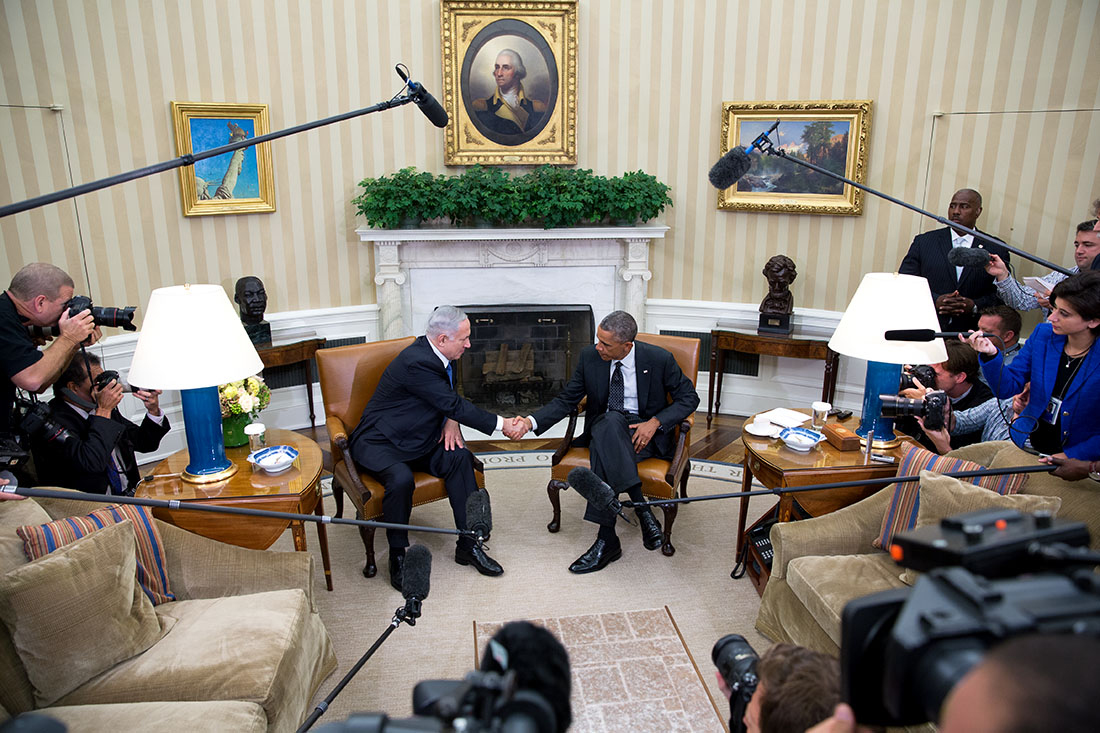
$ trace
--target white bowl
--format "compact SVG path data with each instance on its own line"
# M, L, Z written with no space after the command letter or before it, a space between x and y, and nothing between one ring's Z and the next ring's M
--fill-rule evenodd
M264 448L249 455L247 460L252 464L270 474L278 474L290 468L299 454L295 448L287 445L278 445Z
M825 438L824 434L807 428L795 427L783 429L778 436L785 443L788 448L800 452L807 452L813 448Z

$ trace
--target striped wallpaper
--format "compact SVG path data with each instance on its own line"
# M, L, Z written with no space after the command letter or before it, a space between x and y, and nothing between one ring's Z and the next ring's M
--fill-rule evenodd
M1069 264L1073 228L1100 192L1096 163L1100 160L1100 53L1097 0L742 0L579 0L578 159L581 166L609 176L641 168L672 185L675 205L663 216L672 231L655 246L650 298L758 303L767 288L759 270L772 254L793 256L801 275L792 287L798 306L842 311L864 272L895 269L913 235L934 225L870 196L860 218L719 211L705 173L718 157L721 102L729 100L873 99L868 185L942 213L954 188L978 187L987 201L979 226L1052 260ZM195 0L4 0L0 17L0 203L6 203L175 157L169 101L267 103L274 130L388 100L401 86L392 65L402 61L440 97L439 0ZM240 274L258 274L266 283L273 312L375 303L371 256L353 232L360 225L350 203L359 180L408 165L443 172L443 135L410 106L349 121L273 143L276 213L183 218L176 173L166 173L0 220L4 254L0 286L25 262L45 259L64 266L101 305L146 304L151 288L188 281L221 283L229 289Z

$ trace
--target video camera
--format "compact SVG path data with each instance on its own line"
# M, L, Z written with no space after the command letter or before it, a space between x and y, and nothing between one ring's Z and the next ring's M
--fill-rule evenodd
M94 306L90 297L81 295L70 298L65 304L70 318L74 317L85 310L90 310L93 317L94 325L104 327L117 327L129 331L136 331L137 327L133 323L136 307L128 306L123 308ZM28 326L28 331L32 337L41 338L54 337L60 334L60 327L56 325L50 327Z
M881 411L881 416L885 418L893 418L906 416L923 417L925 430L940 430L946 426L945 416L948 398L944 391L934 390L925 394L923 398L915 399L885 394L879 396L882 404Z
M357 713L340 722L326 724L316 730L330 733L407 733L429 731L464 731L469 733L492 732L555 733L558 729L554 710L545 697L534 691L517 689L515 671L503 673L474 671L467 674L464 680L426 680L418 683L413 690L414 718L392 719L384 713Z
M994 645L1011 637L1031 633L1070 633L1100 636L1100 584L1093 570L1100 556L1088 551L1089 533L1084 523L1052 519L1049 513L1023 514L1010 510L982 510L946 518L936 525L898 534L891 552L902 566L926 572L911 589L887 590L848 602L843 612L841 650L842 695L852 706L860 724L899 726L935 721L948 692Z

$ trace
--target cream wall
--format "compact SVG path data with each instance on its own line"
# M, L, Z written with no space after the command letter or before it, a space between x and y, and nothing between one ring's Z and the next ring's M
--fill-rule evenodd
M782 252L794 257L801 275L793 287L798 307L841 311L864 272L895 269L914 233L934 226L895 206L868 196L861 218L720 212L705 173L717 158L722 100L874 99L867 184L941 213L955 187L976 186L987 198L980 226L1045 257L1067 263L1073 227L1100 191L1096 168L1100 155L1100 53L1097 0L1052 2L813 0L579 0L578 158L580 166L610 175L641 168L672 185L675 204L662 218L672 229L654 251L650 299L758 303L766 287L759 270L771 255ZM169 101L268 103L274 130L388 100L401 86L391 67L402 61L440 97L439 0L169 2L137 0L67 1L5 0L0 17L0 202L7 203L175 157ZM188 281L226 284L243 274L257 274L267 283L271 312L334 308L376 302L369 254L354 233L358 221L350 203L359 180L407 165L443 172L443 135L410 106L349 121L273 143L277 213L183 218L174 171L0 220L4 254L0 284L25 262L45 259L65 267L100 304L146 304L151 288Z

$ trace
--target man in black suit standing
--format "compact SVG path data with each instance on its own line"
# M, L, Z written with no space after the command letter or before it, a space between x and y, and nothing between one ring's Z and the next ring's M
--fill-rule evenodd
M1000 257L1007 265L1010 253L993 238L976 241L974 236L946 227L917 235L899 267L899 273L924 277L928 282L943 331L963 331L976 329L979 313L982 309L1001 303L993 278L981 267L958 267L948 262L948 253L955 247L983 248ZM979 193L971 189L960 189L953 196L949 205L948 219L976 231L976 222L982 210L982 199Z
M40 484L58 486L99 494L131 495L140 479L135 452L154 452L171 427L159 406L160 390L135 390L134 395L144 403L147 413L139 426L124 417L117 408L123 396L123 388L116 378L99 388L95 382L104 371L98 357L91 353L78 352L55 384L56 397L49 404L52 417L69 431L72 437L62 443L37 437L32 444Z
M546 406L524 420L527 428L541 434L567 415L583 398L587 398L584 432L576 444L589 446L592 470L617 493L626 492L633 501L644 501L636 463L650 457L670 458L675 448L673 439L676 426L696 410L700 400L690 379L684 375L671 353L659 347L635 340L638 327L633 317L624 311L616 311L603 318L597 330L597 343L582 350L577 368L562 392ZM595 572L622 556L621 545L615 531L616 514L588 505L584 518L599 525L597 538L592 546L569 567L576 574ZM654 550L661 545L661 527L648 507L637 508L645 549Z
M507 420L477 407L457 394L454 384L452 363L469 347L470 324L464 312L452 306L440 306L429 318L425 336L419 337L388 364L349 441L354 462L384 485L383 518L386 522L407 524L411 515L415 470L443 478L457 528L466 529L466 502L477 489L472 454L464 445L459 425L466 425L488 434L500 429L511 437L515 431L515 418ZM461 565L473 565L482 575L499 576L504 570L467 536L459 538L454 560ZM407 531L388 529L390 584L400 591L405 550L409 544Z

